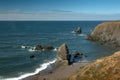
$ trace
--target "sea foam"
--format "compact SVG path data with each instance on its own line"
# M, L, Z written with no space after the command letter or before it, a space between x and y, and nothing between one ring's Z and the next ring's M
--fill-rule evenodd
M27 46L23 46L22 44L21 48L25 49L26 47Z
M35 48L36 47L31 47L27 50L30 52L32 52L36 51Z
M57 51L57 48L54 48L53 51Z
M22 75L18 77L11 78L3 79L1 80L20 80L25 78L36 74L45 69L50 65L54 63L55 63L56 59L53 59L55 60L45 63L44 62L41 66L40 64L40 67L36 69L33 73L27 73Z
M86 36L86 34L78 34L78 36Z

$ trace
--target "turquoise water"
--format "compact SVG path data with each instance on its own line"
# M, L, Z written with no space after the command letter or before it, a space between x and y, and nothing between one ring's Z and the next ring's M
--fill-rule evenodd
M55 47L55 48L59 47L62 43L66 43L67 44L71 54L72 53L76 51L79 51L84 53L84 54L88 56L80 61L89 60L87 61L92 61L98 58L112 54L113 51L114 53L114 50L109 47L105 46L95 42L89 41L85 39L85 35L91 33L96 25L105 21L0 21L0 78L3 79L13 78L16 77L16 79L22 75L22 76L29 73L35 73L36 69L43 69L41 68L45 66L41 66L42 64L47 63L51 61L55 60L56 56L56 52L55 50L49 51L33 51L32 48L39 44L44 45L51 45ZM80 35L75 35L72 31L78 27L79 25L82 29L82 34ZM35 58L33 59L28 58L33 54L35 55ZM25 49L20 46L29 46L29 48Z

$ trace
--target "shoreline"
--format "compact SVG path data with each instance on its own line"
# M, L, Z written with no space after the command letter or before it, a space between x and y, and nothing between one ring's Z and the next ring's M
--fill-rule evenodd
M21 75L18 77L9 78L3 79L1 80L22 80L26 78L37 74L41 72L44 72L44 70L48 70L50 65L53 64L55 64L56 60L56 59L53 60L46 63L43 63L42 66L41 64L39 68L35 69L35 71L31 73L26 73L22 75Z
M60 63L56 61L56 62L52 64L45 69L41 71L37 74L30 76L27 77L20 80L60 80L64 79L73 74L80 70L82 67L87 65L91 63L92 62L86 61L88 62L84 62L80 61L82 62L77 62L70 65L60 65Z

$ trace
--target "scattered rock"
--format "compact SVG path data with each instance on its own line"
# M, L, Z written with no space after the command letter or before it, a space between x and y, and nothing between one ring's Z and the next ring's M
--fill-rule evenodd
M55 48L52 46L45 46L37 45L35 48L35 50L53 50Z

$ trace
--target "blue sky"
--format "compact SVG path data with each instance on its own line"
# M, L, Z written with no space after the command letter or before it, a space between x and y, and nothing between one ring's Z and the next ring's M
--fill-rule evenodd
M120 0L0 0L0 20L119 20L120 18Z

